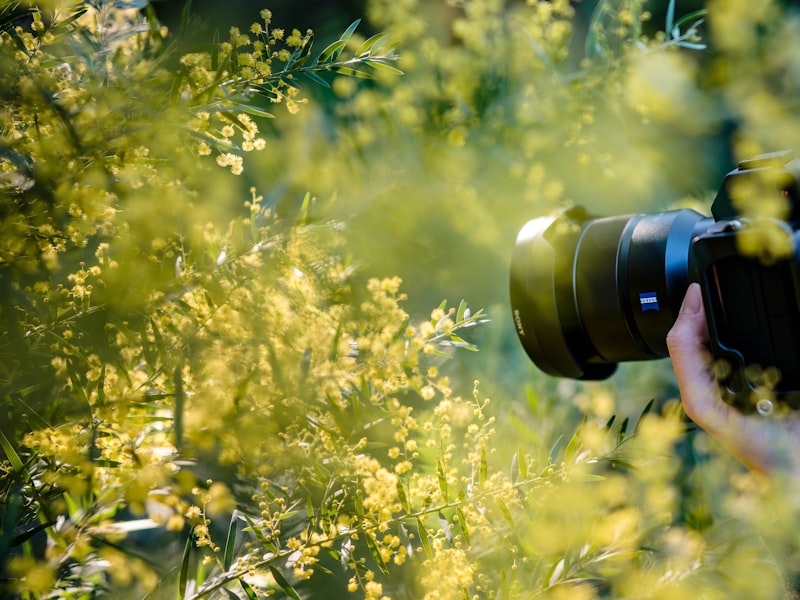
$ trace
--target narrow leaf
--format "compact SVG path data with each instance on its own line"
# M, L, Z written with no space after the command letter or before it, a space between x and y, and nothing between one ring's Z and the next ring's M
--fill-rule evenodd
M339 74L363 79L373 79L376 77L370 72L350 67L340 66L332 66L331 69Z
M383 71L389 73L396 75L405 75L404 71L401 70L381 60L375 59L368 59L364 62L377 70Z
M0 444L8 458L8 459L15 471L24 476L27 481L29 477L22 461L11 443L2 431L0 429Z
M467 305L466 301L462 299L459 304L456 314L456 322L458 323L464 320L464 316L467 309Z
M357 28L361 21L361 19L357 19L346 29L340 37L340 41L346 41L350 38Z
M462 533L465 541L467 545L470 545L470 537L467 522L464 514L460 507L457 510L457 514Z
M655 401L653 397L647 404L644 408L635 427L635 431L638 431L638 429L643 420L651 411Z
M679 31L674 28L675 0L669 0L666 13L665 28L665 32L672 37L676 37L679 35Z
M192 546L192 536L188 535L183 554L179 576L179 594L180 598L184 598L185 596L188 579L189 562Z
M379 550L372 536L368 534L365 534L366 541L372 556L381 572L385 575L389 575L389 570L385 562L380 554Z
M242 579L239 579L240 584L248 599L249 600L258 600L258 596L251 586L247 582Z
M423 548L427 557L429 558L433 558L433 553L429 537L428 532L420 518L418 518L418 534Z
M408 500L402 481L398 478L396 487L399 500L403 509L407 514L411 514L411 506Z
M277 569L270 564L269 568L277 584L288 596L294 600L301 600L298 594L296 591L284 577L282 573Z
M448 502L448 488L446 478L441 460L437 458L437 473L440 490L445 501Z
M355 56L359 57L371 51L374 46L378 44L387 34L385 32L381 32L372 36L363 43L358 49L355 54Z
M503 516L511 527L515 527L515 525L511 514L507 506L501 498L497 498L496 502Z
M236 541L236 532L238 520L238 511L234 510L230 522L226 540L223 558L223 564L225 572L229 570L233 561L235 543Z
M191 13L192 0L186 0L186 1L181 12L179 35L185 35L188 31Z
M443 513L439 510L438 515L440 525L444 534L445 538L448 542L452 542L453 537L452 534L452 529L449 521Z
M574 456L578 449L580 444L580 429L575 431L575 432L567 445L565 452L565 460L568 461Z
M332 43L321 52L317 60L318 64L325 64L333 61L338 55L347 44L347 40L339 40Z
M303 70L303 72L306 76L317 84L327 89L330 89L330 84L316 73L310 70Z
M273 114L259 107L251 105L241 105L241 110L253 116L264 118L276 118Z

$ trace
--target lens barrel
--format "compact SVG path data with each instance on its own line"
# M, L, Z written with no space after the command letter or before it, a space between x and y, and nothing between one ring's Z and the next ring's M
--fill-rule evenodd
M593 380L606 378L614 372L618 362L667 357L666 335L673 323L689 282L694 279L691 252L692 239L710 227L714 221L688 209L660 213L594 218L578 206L554 216L537 218L527 223L518 234L511 261L510 295L512 314L520 341L533 362L543 371L554 376Z

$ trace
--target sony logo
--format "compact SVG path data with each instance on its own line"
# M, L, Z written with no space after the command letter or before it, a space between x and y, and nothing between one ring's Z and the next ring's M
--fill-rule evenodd
M518 309L514 309L513 313L514 315L514 319L519 336L525 336L525 332L522 323L521 317Z

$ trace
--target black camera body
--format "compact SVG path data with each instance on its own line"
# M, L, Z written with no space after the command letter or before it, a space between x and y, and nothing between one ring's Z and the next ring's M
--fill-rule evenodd
M800 204L797 200L800 163L790 152L778 152L743 161L726 176L707 217L688 209L658 213L596 218L577 207L527 222L517 238L511 262L510 295L512 314L519 339L533 362L549 375L588 380L610 377L619 362L667 357L666 335L675 320L688 285L695 280L702 288L714 368L724 399L744 412L770 412L776 407L800 408Z

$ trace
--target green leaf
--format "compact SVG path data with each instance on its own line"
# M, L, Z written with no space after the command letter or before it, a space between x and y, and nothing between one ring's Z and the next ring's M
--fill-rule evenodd
M302 71L307 77L317 84L327 89L330 89L330 84L316 73L313 71L307 69Z
M364 61L367 64L375 69L396 75L405 75L404 71L401 70L383 61L378 59L371 58Z
M580 429L575 431L575 432L567 445L565 452L565 460L570 461L577 451L580 445Z
M500 498L496 498L496 502L503 516L511 527L516 527L514 522L511 514L507 506L504 501Z
M11 443L2 431L0 429L0 443L8 459L15 471L24 476L26 481L30 481L30 476L21 459Z
M674 24L675 4L675 0L669 0L666 13L665 28L665 32L669 35L675 36L679 31L675 28Z
M419 538L425 553L428 558L433 558L433 553L430 541L428 532L425 526L419 517L417 518L418 532Z
M249 600L258 600L258 595L248 583L242 579L239 579L240 584L248 599Z
M270 564L269 568L277 584L288 596L294 600L300 600L299 596L295 589L291 586L280 571L271 565Z
M691 21L695 21L702 22L702 18L708 13L707 9L700 9L685 15L676 21L673 26L673 30L677 30L679 31L681 27ZM668 35L671 31L667 31Z
M219 31L215 30L213 37L211 48L211 70L217 72L219 71L219 50L220 44Z
M236 538L236 532L238 520L238 511L234 509L230 522L227 534L223 558L223 566L225 571L229 570L233 561Z
M189 562L192 546L192 538L191 533L187 538L183 554L179 576L179 581L178 585L179 595L181 598L185 597L186 590L188 579Z
M388 567L380 554L379 550L372 536L368 533L364 535L371 554L381 572L385 575L389 575L389 571Z
M437 473L440 490L445 501L448 502L448 488L446 478L441 460L437 458Z
M550 463L554 462L557 457L564 439L563 434L558 436L558 437L552 446L548 455Z
M323 50L317 59L318 64L326 64L334 61L338 56L346 45L348 40L340 40L332 43Z
M357 19L346 29L340 37L340 41L347 41L353 34L357 28L361 21L361 19Z
M383 32L374 35L365 41L358 49L355 53L355 56L360 57L370 52L381 40L385 38L387 34Z
M333 65L330 69L342 75L344 75L364 79L374 79L375 77L373 73L366 71L350 67L344 66L337 66Z
M642 411L640 415L639 419L636 424L635 429L638 432L639 427L643 420L651 411L654 404L655 400L653 397L646 405Z
M192 0L186 0L182 9L181 14L179 31L179 35L182 36L188 32L191 13Z
M408 514L412 513L410 504L405 492L404 487L402 482L398 477L396 486L398 497L402 506L404 511Z
M39 524L34 527L15 536L9 543L9 547L13 548L22 544L33 537L38 533L51 527L57 523L56 521L47 522Z
M467 310L467 305L466 301L462 299L459 304L456 314L456 323L459 323L464 320L464 316Z
M273 543L264 535L263 528L259 526L247 515L240 512L239 514L243 517L248 524L248 528L246 528L242 531L249 531L253 533L262 545L270 551L277 553L277 550Z
M253 116L264 118L276 118L273 114L259 107L251 105L242 105L238 108L242 111Z
M453 538L452 533L452 529L449 521L443 513L440 510L438 513L438 517L442 531L443 531L445 538L448 542L452 542Z
M525 481L528 477L528 468L524 453L521 448L517 452L519 458L518 463L520 476Z
M468 546L470 545L470 537L467 522L464 513L459 506L457 509L457 515L463 536L465 541Z

